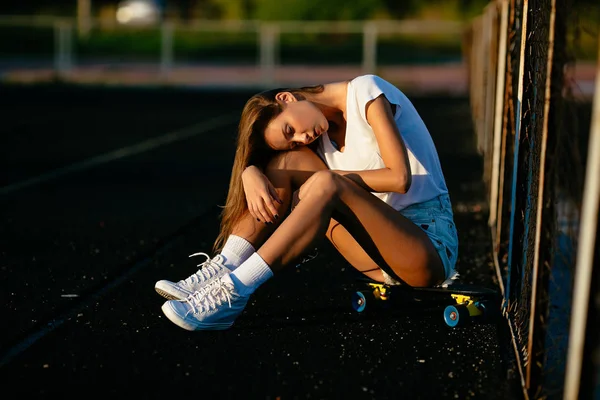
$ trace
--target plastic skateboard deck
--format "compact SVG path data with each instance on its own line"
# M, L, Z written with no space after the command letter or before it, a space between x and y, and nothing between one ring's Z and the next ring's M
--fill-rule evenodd
M473 321L488 321L500 314L501 297L499 291L492 288L476 285L454 283L445 287L434 287L418 288L401 285L388 285L368 280L363 281L365 289L357 291L352 295L352 305L354 310L361 313L377 308L413 308L419 306L444 307L443 318L447 326L454 327L460 326Z

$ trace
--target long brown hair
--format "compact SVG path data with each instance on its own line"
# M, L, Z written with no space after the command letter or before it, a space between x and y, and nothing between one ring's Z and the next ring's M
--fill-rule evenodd
M269 123L283 111L283 106L275 99L278 93L286 91L290 92L299 100L305 99L304 94L312 94L323 93L324 85L317 85L296 89L282 88L265 91L254 95L246 103L242 112L238 128L238 134L236 144L236 150L226 202L221 213L220 233L217 237L213 246L214 253L220 252L227 239L234 227L241 219L247 211L247 204L241 178L242 172L249 166L255 166L264 171L268 163L277 151L269 147L264 138L264 132Z

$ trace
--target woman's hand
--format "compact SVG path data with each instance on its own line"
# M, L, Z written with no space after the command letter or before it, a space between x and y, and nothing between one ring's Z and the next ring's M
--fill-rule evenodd
M242 172L242 181L249 211L251 215L259 221L264 222L274 222L274 218L278 218L278 211L274 203L283 204L274 187L266 176L256 166L249 166Z

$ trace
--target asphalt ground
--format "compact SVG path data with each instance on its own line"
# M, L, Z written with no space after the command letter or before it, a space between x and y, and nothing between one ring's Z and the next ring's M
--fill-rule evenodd
M188 332L167 321L160 309L164 301L153 289L158 279L181 280L195 271L198 261L187 256L198 251L209 252L218 229L219 206L224 203L233 157L236 128L242 105L254 91L44 86L0 86L0 105L3 113L0 145L0 293L3 309L0 336L0 384L9 398L61 396L65 397L134 395L140 398L215 398L302 399L306 398L425 399L517 399L522 398L518 371L504 319L451 329L443 323L440 309L401 308L370 315L355 314L350 305L350 295L357 289L356 274L326 241L310 252L313 260L286 268L259 289L231 329L217 332ZM458 266L463 282L496 287L491 257L481 159L476 151L467 97L413 96L413 101L429 127L436 142L454 206L460 244Z

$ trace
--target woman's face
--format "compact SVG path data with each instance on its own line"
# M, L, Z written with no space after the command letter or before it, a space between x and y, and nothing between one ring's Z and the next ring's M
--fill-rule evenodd
M268 124L265 130L265 141L273 150L289 150L299 145L306 145L317 139L320 135L328 130L329 126L328 122L323 113L312 102L305 100L299 101L292 97L283 100L284 110Z

